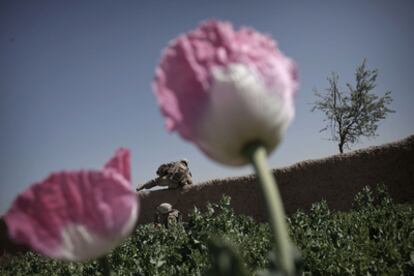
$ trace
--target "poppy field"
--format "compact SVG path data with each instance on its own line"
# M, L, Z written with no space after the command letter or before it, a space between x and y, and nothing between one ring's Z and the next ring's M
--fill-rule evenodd
M301 258L295 263L303 275L412 275L414 271L414 204L395 204L383 187L379 186L373 190L367 187L355 196L353 209L347 212L331 211L325 201L313 204L310 210L305 211L299 210L288 218L289 233L293 242L301 253ZM230 205L231 199L224 196L218 204L211 204L203 211L195 209L189 215L187 222L177 224L168 229L154 224L140 225L129 238L109 254L109 262L114 275L204 275L218 270L214 257L217 250L230 252L230 261L228 265L232 267L241 267L246 275L267 275L274 265L273 255L269 254L272 246L270 228L267 223L256 223L252 218L235 214ZM99 259L84 263L64 262L42 257L31 252L15 257L5 256L0 267L0 275L102 275Z

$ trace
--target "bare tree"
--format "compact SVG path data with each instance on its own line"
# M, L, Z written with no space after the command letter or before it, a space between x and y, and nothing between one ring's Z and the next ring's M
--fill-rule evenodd
M362 64L358 66L355 75L356 84L354 86L349 83L346 84L347 89L344 91L338 87L339 74L333 72L331 76L327 78L330 86L324 94L315 89L314 92L318 99L314 104L312 111L318 110L324 113L326 125L320 132L327 131L331 132L331 140L338 143L339 152L343 153L344 147L349 149L351 145L357 143L361 137L372 137L377 136L376 132L379 124L379 121L386 118L387 114L396 112L388 108L389 104L393 101L388 90L383 97L379 97L372 92L376 86L376 81L378 74L378 69L370 70L366 68L366 59Z

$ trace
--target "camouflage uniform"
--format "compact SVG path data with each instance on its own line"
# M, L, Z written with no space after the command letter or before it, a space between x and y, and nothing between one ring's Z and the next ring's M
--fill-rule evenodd
M137 188L137 192L144 189L149 189L156 186L160 186L167 187L170 189L177 189L182 187L186 185L192 185L192 175L188 167L188 161L184 159L174 162L163 164L158 168L156 173L158 177L152 180Z
M167 203L161 203L157 208L157 210L155 216L155 223L158 225L162 225L168 228L172 225L182 221L182 217L181 213L177 210L172 208L171 204Z

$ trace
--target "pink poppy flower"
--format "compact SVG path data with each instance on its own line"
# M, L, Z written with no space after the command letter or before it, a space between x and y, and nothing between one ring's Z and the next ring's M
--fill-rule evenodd
M272 151L280 141L294 115L293 97L298 87L297 70L292 60L284 56L277 47L276 43L269 37L249 28L234 29L230 23L211 20L202 23L194 30L180 36L170 43L163 53L159 66L157 67L153 87L166 122L167 130L178 131L182 137L194 143L210 157L222 163L232 165L241 165L249 162L243 152L247 144L259 142L265 146L268 152Z
M132 232L135 226L139 209L138 197L131 187L130 160L130 152L126 149L119 149L111 160L100 170L65 171L53 173L44 180L33 185L17 197L4 217L8 230L9 237L16 243L25 245L42 254L54 258L72 261L78 261L89 260L104 255L115 247Z

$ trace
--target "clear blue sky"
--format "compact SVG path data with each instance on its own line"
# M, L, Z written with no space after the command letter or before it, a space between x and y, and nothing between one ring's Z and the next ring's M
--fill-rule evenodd
M45 178L50 172L63 169L100 168L119 145L131 148L134 184L141 183L153 177L160 163L186 157L190 160L190 167L197 182L209 179L246 174L252 171L247 167L237 169L219 165L205 157L199 150L176 135L167 133L150 86L155 66L158 62L161 51L170 39L193 28L204 19L215 18L233 21L236 26L247 25L272 35L284 53L296 60L299 66L301 86L296 103L296 118L283 143L270 159L271 167L285 166L302 160L327 156L337 152L337 145L322 138L327 137L317 131L323 127L321 115L310 112L311 104L315 99L311 89L327 87L326 77L333 71L339 72L341 84L352 81L356 66L366 57L370 68L379 68L378 93L382 94L389 89L394 99L392 107L397 112L381 123L377 139L365 140L356 148L397 140L414 133L414 95L412 90L414 55L414 1L146 1L23 1L1 0L0 6L0 212L5 211L16 194L34 182Z

